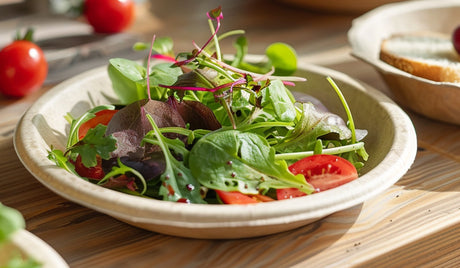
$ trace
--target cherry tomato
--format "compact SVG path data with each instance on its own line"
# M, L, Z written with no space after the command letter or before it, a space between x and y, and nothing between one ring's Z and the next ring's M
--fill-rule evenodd
M85 0L84 5L84 14L88 22L93 28L96 33L115 33L120 32L127 28L132 22L135 16L135 3L131 0Z
M45 80L48 72L48 66L42 49L31 41L23 40L17 40L3 48L0 52L0 92L6 96L13 97L22 97L40 88Z
M454 47L458 54L459 53L460 55L460 26L457 26L452 35L452 42Z
M96 116L85 122L80 126L79 131L79 138L80 140L85 137L89 129L95 128L98 124L107 125L109 123L113 116L118 110L103 110L96 113L95 114Z
M82 177L84 177L98 180L102 179L105 175L105 174L102 167L102 159L99 157L97 157L97 165L93 167L87 167L82 163L81 158L79 155L74 163L73 161L73 163L75 167L75 171Z
M274 201L274 199L270 198L270 197L259 194L251 195L247 195L237 191L229 191L215 190L221 200L226 204L250 204L254 203L265 202Z
M338 156L321 154L308 157L302 159L289 166L289 170L294 174L303 174L308 182L314 187L316 192L323 191L337 187L353 180L358 177L357 171L353 164L347 160ZM306 194L295 188L287 188L285 189L277 189L277 200L293 198L306 195Z

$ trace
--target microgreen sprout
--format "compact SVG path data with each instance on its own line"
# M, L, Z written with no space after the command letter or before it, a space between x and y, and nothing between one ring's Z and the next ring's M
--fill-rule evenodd
M215 31L212 27L212 35L200 49L193 53L192 57L186 60L180 61L175 63L176 66L182 66L191 62L203 51L206 47L216 36L221 24L220 21L223 18L223 14L221 10L221 9L220 5L218 8L214 9L207 13L207 15L210 21L215 20L217 21L217 25ZM220 51L219 47L217 43L217 39L215 39L216 43L216 51ZM212 25L211 21L210 24ZM219 54L221 53L216 53Z
M149 50L149 54L147 62L147 88L148 98L151 99L150 84L150 65L152 53L153 46L155 41L155 35L154 35L151 42L151 48Z

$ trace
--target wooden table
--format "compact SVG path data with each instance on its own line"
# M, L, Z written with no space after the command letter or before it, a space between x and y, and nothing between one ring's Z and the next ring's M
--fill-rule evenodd
M27 222L27 229L48 243L73 267L345 267L352 266L369 267L458 266L460 262L460 163L460 127L432 121L408 112L417 130L419 150L412 168L394 186L362 204L340 212L296 230L258 238L231 240L198 240L167 236L135 228L110 217L68 201L53 193L34 179L22 165L15 153L12 138L15 125L23 113L51 85L47 85L39 92L19 100L0 99L0 201L22 212ZM222 1L224 14L223 31L242 28L247 31L250 53L263 53L266 46L274 41L284 41L295 47L302 61L318 64L344 72L388 94L386 86L374 69L350 56L346 33L357 14L337 14L317 13L283 5L278 2L257 0L242 1ZM189 50L193 39L198 43L205 41L209 34L205 13L217 5L212 1L168 1L152 1L152 14L144 10L131 31L142 34L148 40L154 32L158 36L170 36L176 39L176 51ZM232 49L230 44L223 49Z

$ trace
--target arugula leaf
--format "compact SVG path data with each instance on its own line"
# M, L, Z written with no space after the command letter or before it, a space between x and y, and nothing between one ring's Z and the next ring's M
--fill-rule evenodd
M103 159L110 159L110 153L116 149L116 139L111 135L105 137L107 126L99 124L94 129L89 129L85 137L81 141L76 144L70 149L73 154L80 154L83 165L87 167L93 167L97 165L97 154Z
M58 166L65 169L66 170L71 173L78 175L75 170L75 168L73 164L69 162L67 157L65 156L63 151L56 149L53 148L53 146L51 146L51 150L49 151L48 152L48 159L52 161Z
M288 188L295 187L308 194L314 191L312 186L307 183L303 175L294 175L289 172L286 162L283 160L275 160L275 152L263 137L253 133L247 133L236 130L224 130L222 131L214 131L200 139L195 145L190 152L189 165L192 175L203 185L209 188L227 191L237 191L248 194L257 194L259 191L264 192L271 188Z
M201 186L192 175L189 169L185 165L183 161L179 161L172 155L171 150L180 155L186 160L188 157L188 152L183 142L177 139L170 139L162 135L162 134L151 116L148 114L146 115L152 126L153 130L148 133L143 140L145 142L160 146L161 149L165 156L166 168L165 172L160 177L162 183L159 190L159 194L163 197L163 200L171 201L175 202L179 201L195 203L206 203L202 198L200 192Z
M111 171L104 176L98 183L99 185L103 185L109 180L114 177L118 175L124 175L129 172L130 173L134 174L141 182L143 186L143 190L139 194L142 195L146 192L147 188L147 185L145 179L140 172L139 172L133 168L129 167L125 165L121 162L120 158L117 158L117 160L118 166L113 166Z

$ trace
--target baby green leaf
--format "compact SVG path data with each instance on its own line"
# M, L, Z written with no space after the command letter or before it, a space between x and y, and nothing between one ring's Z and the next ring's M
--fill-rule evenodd
M314 150L317 138L318 138L327 134L332 133L338 134L341 140L349 139L351 136L350 130L345 126L329 123L328 118L332 114L317 111L312 103L302 103L302 115L299 121L293 130L284 137L278 144L274 146L277 152L281 152L285 153L292 152L310 151Z
M162 135L159 129L151 116L148 114L146 115L152 126L153 130L148 133L142 141L159 146L164 154L166 166L165 172L161 176L162 185L160 186L159 193L163 198L163 200L171 201L175 202L180 201L195 203L205 203L200 194L200 185L192 175L189 169L184 165L183 161L179 161L172 155L171 150L187 159L188 150L185 147L184 143L177 139L170 139Z
M274 75L278 75L283 76L292 75L296 71L297 67L297 58L295 50L290 46L284 43L278 42L270 45L266 50L266 54L275 69Z
M138 100L147 98L146 85L145 79L147 72L145 68L136 62L126 59L119 58L109 59L108 73L111 80L114 91L120 99L120 104L128 104Z
M306 181L302 174L296 176L289 172L286 162L283 160L275 160L275 152L264 138L254 133L247 133L236 130L227 130L225 131L216 131L209 134L200 139L191 150L189 160L189 166L193 176L203 185L209 188L227 191L238 191L248 194L254 194L266 191L271 188L288 188L295 187L306 193L310 193L314 190Z
M273 110L276 117L279 121L286 122L291 122L295 119L296 115L296 110L294 105L293 98L291 98L291 95L283 84L281 80L274 80L270 82L270 85L262 90L262 99L261 104L264 108L264 110Z
M48 151L48 159L52 161L58 166L65 169L66 170L71 173L73 173L77 175L74 165L68 161L68 159L61 150L55 149L51 146L50 151Z

